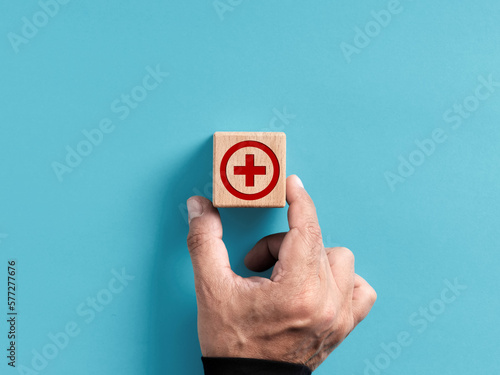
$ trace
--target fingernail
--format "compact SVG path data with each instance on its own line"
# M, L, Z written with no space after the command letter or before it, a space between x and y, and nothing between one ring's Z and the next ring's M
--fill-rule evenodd
M301 180L298 176L296 176L297 184L302 188L304 188L304 186Z
M190 223L192 219L193 219L202 215L203 213L203 207L197 199L193 198L189 198L187 201L188 217L188 223Z

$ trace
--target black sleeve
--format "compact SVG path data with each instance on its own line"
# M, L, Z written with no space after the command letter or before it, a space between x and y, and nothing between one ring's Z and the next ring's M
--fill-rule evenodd
M307 367L303 365L283 362L255 359L241 358L202 357L202 358L205 375L311 375L311 370Z

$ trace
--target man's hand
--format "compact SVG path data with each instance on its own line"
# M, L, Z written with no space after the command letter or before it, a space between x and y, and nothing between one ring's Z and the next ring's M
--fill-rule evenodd
M198 310L198 331L202 354L206 357L234 357L264 359L304 364L314 371L326 358L367 315L376 299L376 292L366 281L354 273L354 255L346 248L324 248L314 204L297 176L290 176L287 180L287 191L289 231L268 236L260 240L246 256L245 263L248 268L255 271L263 271L275 266L270 279L258 277L242 278L231 270L227 250L222 240L222 226L218 212L206 198L193 197L188 200L190 228L187 241L194 271Z

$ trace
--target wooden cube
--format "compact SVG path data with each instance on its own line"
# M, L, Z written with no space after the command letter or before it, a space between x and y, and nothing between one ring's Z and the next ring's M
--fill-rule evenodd
M281 132L216 132L214 136L213 157L213 203L215 207L284 207L286 202L286 135Z

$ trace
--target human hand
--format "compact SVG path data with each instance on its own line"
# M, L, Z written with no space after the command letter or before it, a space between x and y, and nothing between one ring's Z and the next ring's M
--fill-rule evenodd
M245 263L250 270L263 271L274 266L270 279L259 277L242 278L231 270L227 250L222 240L222 226L218 212L206 198L192 197L188 201L190 228L187 241L193 266L198 309L198 333L203 357L233 357L263 359L303 364L314 371L368 313L376 300L376 293L368 283L354 272L354 256L350 250L343 248L324 248L314 204L297 176L289 176L287 180L286 193L289 206L288 212L289 232L269 235L260 240L246 256Z

